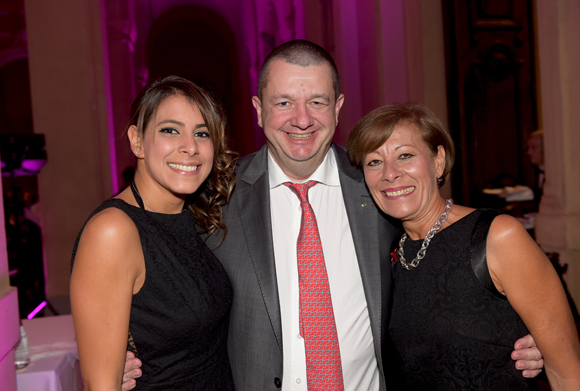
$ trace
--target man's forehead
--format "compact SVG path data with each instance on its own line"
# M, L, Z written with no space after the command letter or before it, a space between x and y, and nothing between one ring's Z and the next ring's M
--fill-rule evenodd
M293 69L297 71L302 70L306 72L315 69L319 69L323 72L328 74L329 77L331 77L331 68L329 64L323 61L317 62L318 63L313 62L305 63L304 62L298 63L294 63L291 61L287 61L284 59L274 59L271 63L269 67L268 73L272 73L272 69Z
M334 92L330 67L328 64L324 63L310 65L305 67L280 60L275 60L270 66L268 74L268 81L264 90L276 95L290 94L292 90L300 88L301 85L305 85L311 88L313 87L317 90L312 92L323 97L325 95L330 97Z

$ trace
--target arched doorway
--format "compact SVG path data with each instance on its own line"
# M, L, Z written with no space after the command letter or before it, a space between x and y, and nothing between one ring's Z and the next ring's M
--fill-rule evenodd
M196 6L181 6L168 11L152 24L147 41L147 63L149 71L149 82L170 75L177 75L188 79L212 92L223 104L228 115L229 129L231 147L242 154L253 152L253 134L249 87L240 75L239 62L234 34L225 20L218 14L208 9Z

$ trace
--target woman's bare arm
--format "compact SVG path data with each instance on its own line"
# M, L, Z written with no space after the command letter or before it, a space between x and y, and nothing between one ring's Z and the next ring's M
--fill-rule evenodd
M133 222L126 214L115 208L109 208L95 215L87 224L81 237L76 255L71 278L71 305L79 353L82 377L86 390L120 390L126 353L132 296L143 285L145 270L139 235Z
M570 308L557 273L545 255L518 221L508 215L500 215L492 223L487 243L487 254L488 266L493 280L498 290L505 295L530 332L543 356L547 375L553 390L580 390L580 344Z

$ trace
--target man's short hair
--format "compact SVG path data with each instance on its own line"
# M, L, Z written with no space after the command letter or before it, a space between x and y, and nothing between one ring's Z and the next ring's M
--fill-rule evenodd
M276 60L281 60L287 63L304 67L314 65L329 64L333 86L335 93L335 99L338 99L340 92L340 83L338 71L335 63L332 57L327 51L317 44L304 40L293 40L277 46L265 59L259 74L257 92L258 97L262 102L262 93L268 82L269 69L272 62Z

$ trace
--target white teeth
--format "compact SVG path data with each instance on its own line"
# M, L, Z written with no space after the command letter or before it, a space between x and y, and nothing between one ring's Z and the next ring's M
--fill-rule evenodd
M409 187L407 188L393 192L391 192L385 191L385 194L390 197L398 196L412 192L415 188L416 187Z
M313 135L313 133L301 134L286 133L290 136L290 137L296 140L303 140L311 138Z
M198 165L190 166L183 165L170 163L169 166L174 169L188 172L197 171Z

